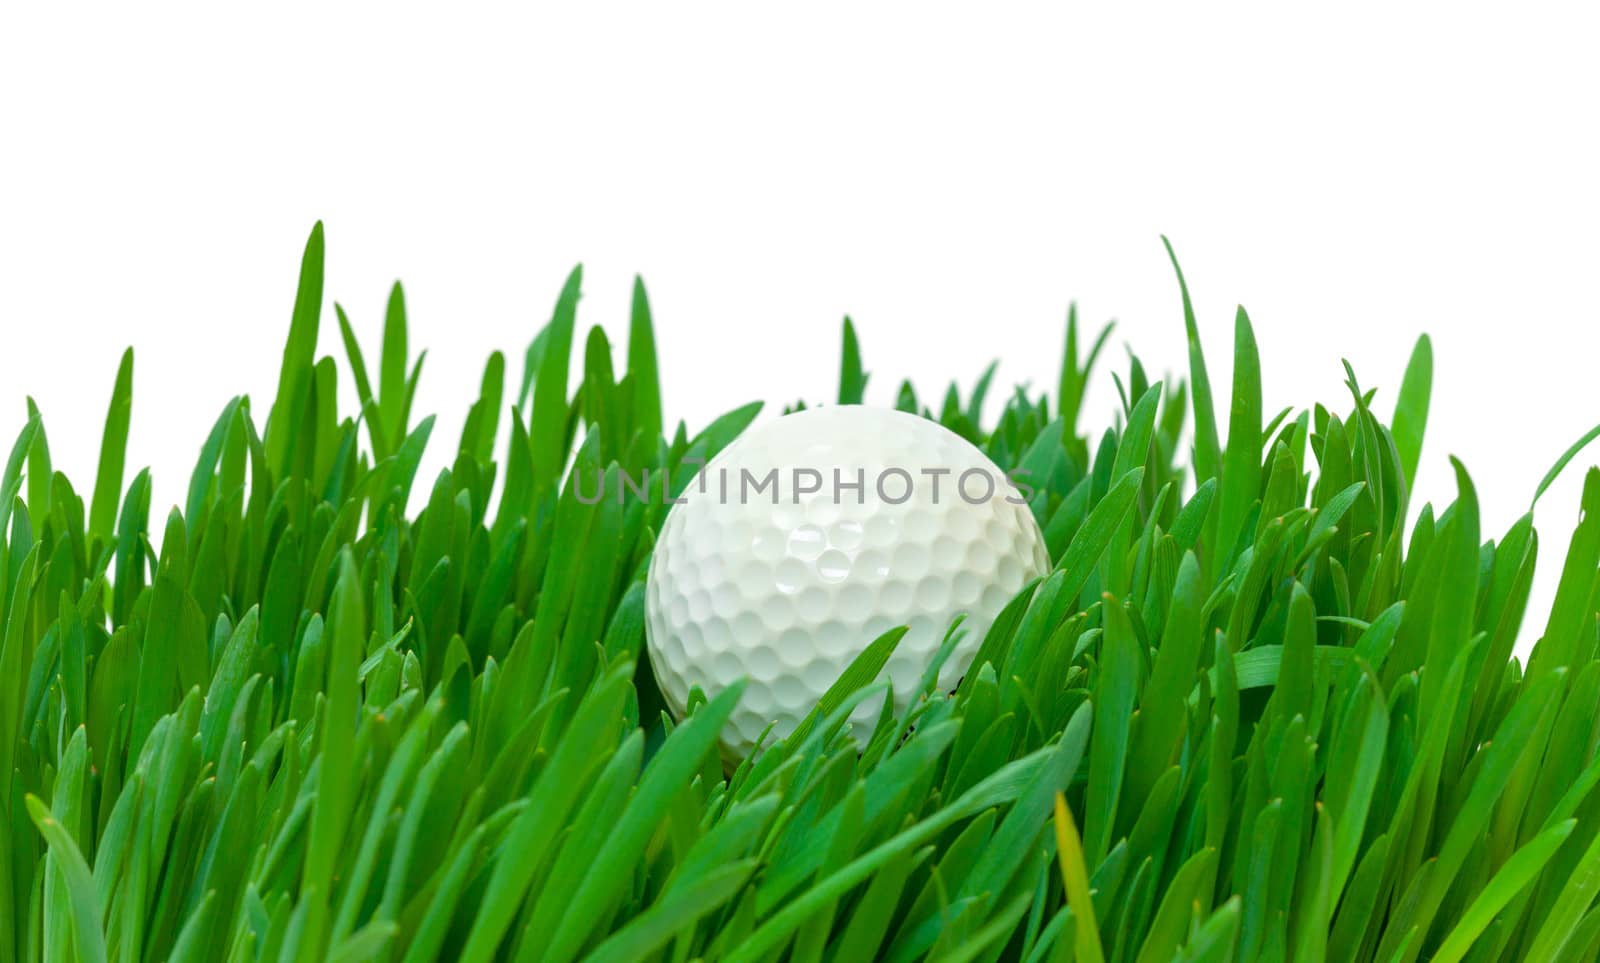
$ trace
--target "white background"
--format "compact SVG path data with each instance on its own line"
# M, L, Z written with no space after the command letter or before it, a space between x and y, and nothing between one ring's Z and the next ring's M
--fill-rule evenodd
M30 393L42 407L55 460L88 495L106 398L122 347L137 349L130 467L153 465L159 507L178 501L207 426L234 392L271 399L303 238L317 217L328 223L328 298L341 300L373 355L389 282L406 280L414 344L430 348L416 409L440 414L434 465L453 445L488 351L508 351L510 380L572 263L587 267L581 323L600 323L623 342L631 275L644 273L655 305L667 409L694 427L745 400L824 400L835 390L840 316L857 319L876 402L907 375L935 397L952 376L969 385L989 359L1002 359L1000 381L1055 385L1066 303L1075 297L1087 322L1119 317L1113 362L1131 342L1153 370L1185 371L1179 296L1158 236L1171 235L1192 285L1216 389L1226 397L1233 305L1243 301L1257 324L1268 407L1346 402L1339 359L1348 356L1387 414L1413 339L1431 331L1438 365L1420 487L1439 504L1453 497L1446 454L1463 457L1480 487L1487 535L1499 535L1523 510L1552 459L1599 418L1596 266L1600 258L1595 15L1506 6L1504 15L1339 6L1311 16L1274 7L1066 13L1033 6L599 5L529 16L348 10L248 15L209 7L87 13L38 8L0 13L0 429L8 449ZM1542 566L1523 641L1538 634L1577 509L1578 482L1595 449L1541 502ZM1115 395L1102 377L1088 415L1109 419ZM343 358L329 309L321 349Z

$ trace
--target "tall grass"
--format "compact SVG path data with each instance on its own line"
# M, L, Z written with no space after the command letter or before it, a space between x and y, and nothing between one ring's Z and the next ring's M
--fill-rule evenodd
M1081 430L1083 393L1102 345L1069 320L1061 380L1052 398L1018 389L992 426L978 417L991 376L931 403L903 384L897 403L964 434L1004 468L1026 467L1055 568L1005 609L955 693L925 690L905 716L886 715L863 753L841 727L861 700L889 701L876 675L900 636L874 641L797 733L724 774L714 742L740 692L697 699L680 725L667 718L642 652L643 572L667 507L661 495L583 504L566 481L572 472L645 472L676 487L751 422L760 406L739 407L693 435L662 416L651 309L636 287L624 367L598 327L588 331L581 370L569 372L581 276L575 270L511 381L501 355L491 356L450 467L412 498L434 422L411 411L422 358L411 356L398 287L371 370L351 322L337 310L349 381L315 352L324 291L321 226L307 244L276 396L264 411L242 396L223 406L154 551L149 473L124 478L133 356L118 371L89 500L52 467L42 419L32 411L0 476L0 807L0 960L40 960L907 960L1586 961L1600 953L1600 658L1600 470L1590 469L1555 600L1526 667L1512 658L1540 542L1529 515L1488 541L1465 467L1449 507L1412 506L1433 370L1422 339L1386 421L1348 367L1349 398L1266 417L1250 319L1236 317L1233 375L1221 424L1186 290L1187 383L1152 381L1136 359L1116 376L1122 407L1110 429ZM848 321L837 400L859 402L868 375Z

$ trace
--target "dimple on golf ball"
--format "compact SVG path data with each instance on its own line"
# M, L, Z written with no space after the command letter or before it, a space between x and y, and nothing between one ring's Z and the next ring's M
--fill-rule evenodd
M935 422L896 410L843 406L805 410L755 425L709 462L671 508L655 546L647 579L647 651L667 707L681 719L693 685L712 698L741 676L749 682L720 739L725 756L743 758L770 722L773 740L790 735L864 647L894 626L909 628L885 667L897 714L904 712L955 618L964 613L963 636L939 674L939 687L950 690L967 669L993 618L1028 581L1050 570L1046 544L1017 484L973 445ZM883 702L869 698L850 719L858 744L871 735Z

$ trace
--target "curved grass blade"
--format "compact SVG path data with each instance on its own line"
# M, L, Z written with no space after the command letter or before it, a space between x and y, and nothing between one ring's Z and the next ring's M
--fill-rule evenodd
M107 952L101 925L101 913L91 872L79 848L62 824L57 822L43 802L30 793L25 800L29 816L49 845L51 852L59 862L65 876L74 926L73 931L79 956L87 963L106 963Z
M1002 767L988 778L924 820L905 829L822 880L759 925L741 945L727 957L727 963L748 963L768 956L821 907L840 897L897 855L917 847L938 836L947 827L992 806L1008 803L1026 796L1033 785L1063 786L1070 779L1087 741L1091 714L1087 703L1074 714L1060 741Z
M1090 891L1084 851L1074 820L1062 794L1058 792L1055 797L1053 822L1057 845L1057 853L1068 904L1074 916L1074 946L1077 959L1089 963L1103 963L1104 957Z
M1498 870L1463 913L1432 958L1433 963L1456 963L1464 957L1478 938L1505 906L1534 880L1573 830L1577 820L1569 819L1549 827L1514 853Z
M674 797L685 788L715 744L722 729L746 688L742 679L729 686L673 730L645 770L626 809L594 857L540 959L563 962L576 956L592 927L622 898L624 888L632 885L630 869L639 858Z
M1530 507L1535 507L1539 499L1560 475L1565 468L1577 454L1591 442L1600 436L1600 425L1597 425L1579 439L1564 452L1541 480L1533 497Z
M646 958L685 929L694 926L702 917L726 903L744 884L759 865L757 860L745 859L712 868L692 883L676 889L644 912L633 918L586 956L589 963L628 963Z

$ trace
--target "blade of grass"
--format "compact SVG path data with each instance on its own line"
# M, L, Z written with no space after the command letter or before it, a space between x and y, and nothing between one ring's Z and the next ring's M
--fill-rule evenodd
M1433 361L1431 339L1424 333L1418 338L1406 367L1392 420L1392 433L1401 458L1401 465L1407 489L1413 488L1422 449L1429 406L1433 374Z
M1251 324L1242 306L1236 316L1234 373L1227 446L1223 464L1218 506L1217 550L1224 560L1233 557L1247 515L1253 502L1259 497L1261 482L1261 379L1259 358Z
M1203 482L1218 475L1222 468L1221 452L1211 388L1194 311L1185 279L1170 241L1163 235L1162 240L1178 280L1182 299L1189 360L1191 393L1195 422L1194 455L1196 482Z
M50 813L49 808L31 793L25 800L29 816L49 845L51 853L56 857L65 875L73 922L76 948L80 957L88 963L106 963L107 953L101 927L101 913L92 876L79 848L65 829Z
M1520 848L1496 872L1463 913L1432 958L1433 963L1456 963L1463 958L1500 911L1516 896L1529 886L1568 837L1577 821L1569 819L1549 827Z
M1575 456L1592 441L1600 436L1600 425L1597 425L1581 437L1562 454L1541 480L1530 504L1530 508L1536 507L1538 501L1559 476Z
M868 373L864 371L857 335L851 319L847 316L843 323L843 338L841 370L838 394L838 405L858 405L863 402L865 389L868 379Z
M133 352L130 347L124 353L120 362L103 430L98 471L95 484L89 521L90 540L108 541L113 534L118 504L121 497L126 448L131 416L133 360Z
M1083 847L1070 811L1062 794L1058 792L1055 797L1053 822L1057 846L1057 854L1068 904L1074 916L1074 947L1077 959L1089 963L1103 963L1104 957L1090 891Z

